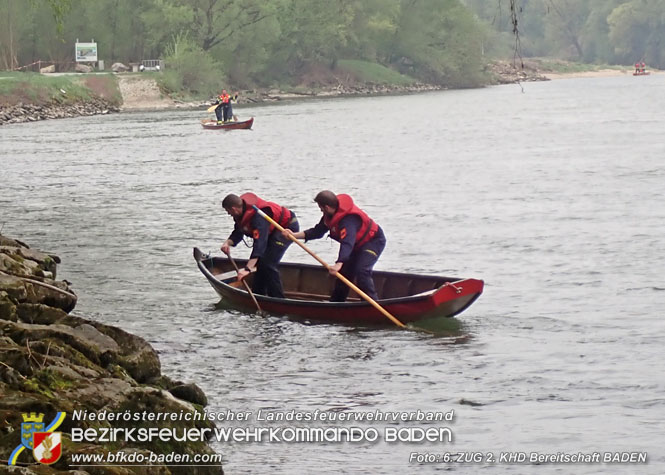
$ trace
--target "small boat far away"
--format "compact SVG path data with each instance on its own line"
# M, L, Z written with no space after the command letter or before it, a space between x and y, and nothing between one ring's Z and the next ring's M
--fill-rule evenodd
M219 124L217 120L211 119L202 119L201 124L205 129L214 130L224 130L247 129L251 129L254 119L253 117L249 119L244 121L230 121Z
M390 321L380 311L351 291L346 302L330 302L328 299L336 279L322 266L281 262L280 268L285 298L278 298L255 294L261 309L270 313L314 320L341 323L351 325L391 325ZM380 305L404 324L454 316L465 310L481 295L485 283L481 280L380 271L374 271L373 275ZM235 269L229 258L211 257L194 247L193 253L198 267L226 305L243 310L256 310L255 305L249 293L237 282ZM234 259L239 268L243 268L248 260ZM247 278L250 287L252 275Z

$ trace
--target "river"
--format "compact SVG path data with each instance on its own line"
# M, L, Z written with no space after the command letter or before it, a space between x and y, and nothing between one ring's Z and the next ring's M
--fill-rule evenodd
M234 108L240 118L256 117L253 131L204 131L197 122L206 111L139 112L1 126L0 223L5 234L62 257L58 278L70 280L80 297L75 313L119 326L148 340L159 351L165 375L199 384L210 398L209 413L250 412L249 422L222 421L218 427L293 429L306 423L258 421L258 414L379 414L453 414L452 421L311 422L309 427L376 429L378 440L312 442L242 441L212 443L224 457L225 473L410 473L434 471L513 473L662 473L665 469L663 342L665 335L665 144L662 119L665 108L665 76L588 78L398 96L316 100ZM191 258L192 246L217 254L232 225L220 203L225 194L249 191L294 208L303 226L313 226L320 216L312 197L323 188L350 194L384 229L389 243L376 269L481 278L487 283L482 297L456 319L460 328L438 336L389 327L374 329L307 323L219 309L216 295ZM562 459L535 467L508 462L531 457L597 453L646 452L648 464L564 463ZM396 428L433 428L452 435L452 442L386 442L387 431ZM330 262L338 249L329 239L310 242L312 249ZM447 452L480 453L478 461L465 464L444 461ZM292 245L284 260L315 263L304 251ZM244 258L249 252L241 243L233 255Z

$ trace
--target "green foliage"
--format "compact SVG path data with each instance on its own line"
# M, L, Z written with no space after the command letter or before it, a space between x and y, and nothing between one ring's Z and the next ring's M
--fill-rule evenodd
M621 66L605 64L601 63L597 64L579 63L562 60L531 58L530 62L536 63L539 70L557 73L569 73L595 71L609 69L614 69L619 70L623 69Z
M328 63L332 69L337 61L339 52L347 46L351 16L351 4L340 0L289 0L284 2L276 13L281 30L280 39L268 68L277 73L278 77L291 76L296 76L308 66L314 63Z
M7 78L0 80L0 103L27 102L42 104L54 101L61 103L72 103L89 99L94 95L92 91L79 82L79 76L72 77L66 76L45 76L38 73L22 73L14 72L10 73L4 72L1 77Z
M347 70L363 82L369 82L379 84L385 84L406 85L415 83L417 80L411 77L399 73L393 70L381 65L360 60L339 60L337 66L341 69Z
M665 66L665 20L660 2L648 0L377 0L94 0L0 0L0 68L10 69L40 61L56 62L60 71L74 68L74 41L97 41L99 58L108 64L138 62L145 59L165 59L167 64L158 81L165 90L203 97L217 91L223 82L232 87L246 87L304 83L303 78L315 70L317 74L334 76L337 65L344 64L360 77L379 82L403 82L402 76L392 76L375 64L420 81L456 87L474 86L483 83L484 64L495 58L511 58L517 53L527 56L547 56L576 61L631 64L642 59L653 68ZM519 37L512 32L511 11L513 4L517 12Z
M518 26L521 49L516 52L526 56L547 56L591 63L628 64L641 60L654 67L665 68L665 17L662 1L644 0L515 0L518 11ZM510 31L509 10L501 7L501 1L464 0L465 4L486 24L497 32ZM509 44L515 40L514 34L503 39ZM516 51L514 43L512 50Z
M457 0L422 0L418 1L402 0L402 9L392 47L391 62L402 72L419 78L424 81L458 87L477 85L482 82L482 39L475 20L467 9Z
M63 20L65 16L71 8L71 0L44 0L51 8L58 32L62 33L63 24Z
M634 0L619 6L612 11L608 18L608 23L610 28L609 37L615 49L617 56L625 63L632 63L638 61L644 61L650 64L660 66L665 65L665 15L660 2L649 2L641 0Z
M222 79L219 66L211 56L185 34L179 34L174 37L165 52L165 72L159 84L162 89L170 93L177 93L181 91L192 95L209 96L219 89L219 85Z

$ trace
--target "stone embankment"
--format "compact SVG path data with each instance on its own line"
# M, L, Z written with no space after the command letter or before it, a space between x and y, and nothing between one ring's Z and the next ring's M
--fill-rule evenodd
M43 105L27 104L22 103L12 106L0 108L0 125L15 123L30 122L47 119L66 118L71 117L88 116L100 114L107 114L111 112L118 112L120 109L106 100L95 98L83 102L79 102L72 104L65 104L51 103Z
M286 100L307 98L344 96L404 94L442 90L448 89L443 86L424 84L396 85L366 83L363 84L349 85L342 84L325 88L307 90L296 92L288 92L275 89L267 90L254 90L240 91L239 98L239 103L253 103L274 102Z
M524 82L543 81L551 80L539 71L538 67L534 63L527 61L521 63L502 61L494 61L487 66L487 71L489 72L494 84L512 84Z
M122 97L122 102L119 106L97 97L71 105L52 103L41 105L21 104L0 109L0 125L7 123L28 122L45 119L82 116L134 110L158 110L184 108L191 109L207 108L210 104L198 102L185 102L174 100L161 92L154 78L132 73L117 74L118 88ZM321 97L382 95L415 93L448 89L444 86L427 84L396 85L368 83L341 83L337 85L295 91L285 91L274 89L261 89L240 91L239 103L258 103ZM549 79L540 73L531 63L525 63L523 68L507 62L495 62L487 66L491 84L503 84L530 81L541 81Z
M59 257L31 249L23 243L0 235L0 462L10 473L31 474L77 473L82 474L153 474L223 474L221 466L174 466L159 458L171 453L193 456L215 453L205 441L163 441L158 438L145 442L120 437L114 441L72 441L72 429L127 429L143 427L173 429L177 435L186 430L213 429L212 422L194 417L208 403L205 394L195 385L173 380L162 374L159 359L155 350L143 339L112 326L70 314L77 302L77 297L67 280L56 280L56 266L60 261ZM7 467L11 454L21 445L24 414L43 414L46 425L61 411L67 414L58 430L62 436L62 457L52 465L42 465L36 462L31 450L22 450L13 467ZM108 452L152 456L157 461L149 466L132 466L86 467L72 463L71 454L101 454L105 456ZM74 410L95 414L123 414L141 418L129 420L72 420ZM151 421L148 417L160 414L192 414L179 420Z

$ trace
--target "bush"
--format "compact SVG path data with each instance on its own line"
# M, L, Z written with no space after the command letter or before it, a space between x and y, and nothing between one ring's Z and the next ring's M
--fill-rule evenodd
M213 95L219 88L223 78L220 72L220 66L209 54L185 35L177 35L168 47L165 59L165 71L159 82L160 87L167 92L178 94L182 93L190 95L206 97Z

